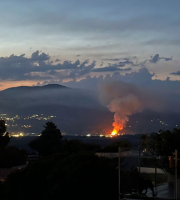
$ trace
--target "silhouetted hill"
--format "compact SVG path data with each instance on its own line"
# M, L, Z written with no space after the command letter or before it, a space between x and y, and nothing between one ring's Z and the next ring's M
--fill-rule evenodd
M101 123L104 123L106 127L108 123L110 128L113 118L113 113L110 113L108 109L100 104L96 93L93 91L82 89L74 89L65 87L61 85L53 84L43 86L35 86L31 87L21 86L23 87L10 88L0 92L0 105L2 105L0 108L0 114L5 113L11 115L16 115L23 116L22 120L18 120L17 124L21 127L24 124L31 124L33 127L25 131L40 133L43 127L45 121L41 121L30 119L26 121L22 121L24 116L30 116L34 114L41 114L49 116L53 115L57 117L53 120L59 127L62 131L70 133L74 133L78 134L86 131L96 126ZM23 128L19 129L23 131Z
M28 107L32 105L34 106L43 105L62 105L80 107L89 107L93 108L94 107L101 106L97 98L97 95L92 91L80 89L71 89L67 87L61 85L55 84L48 84L50 85L40 86L33 86L31 87L25 86L10 88L0 92L0 97L1 95L0 103L4 106L2 107L6 107L5 111L6 110L11 107L14 109L14 108L18 107L19 109L22 108Z
M33 86L31 87L25 86L10 88L0 92L0 114L5 113L12 116L18 115L22 118L13 122L19 126L9 126L7 130L12 131L32 132L41 133L45 120L36 120L31 118L25 121L23 117L31 116L34 114L45 116L56 116L53 120L63 132L68 134L99 133L104 129L110 131L112 130L113 117L114 113L110 112L106 107L101 105L98 98L98 94L94 91L83 89L75 89L56 84L49 84L51 85L39 86ZM157 113L144 110L143 112L132 115L126 127L127 132L133 131L137 133L152 132L161 130L171 129L175 127L179 127L179 113ZM23 128L24 125L29 125L29 123L32 127L28 129Z
M20 92L24 92L28 93L26 92L40 91L49 89L53 90L54 89L68 89L68 87L62 85L56 84L47 84L49 85L39 86L22 86L9 88L2 91L0 91L1 96L2 95L16 93Z

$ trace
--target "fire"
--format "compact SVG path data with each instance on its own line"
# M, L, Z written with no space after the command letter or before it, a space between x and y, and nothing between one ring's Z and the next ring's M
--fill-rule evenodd
M123 130L124 126L123 127L123 123L116 124L116 122L113 123L114 128L110 135L112 137L119 135L119 131Z
M111 136L115 136L117 134L117 130L113 130L111 134Z
M111 132L111 136L114 136L118 134L118 131L115 129Z
M115 120L112 125L114 127L113 130L110 135L112 137L119 135L119 131L123 130L123 129L125 125L125 120L121 119L117 119L119 120Z

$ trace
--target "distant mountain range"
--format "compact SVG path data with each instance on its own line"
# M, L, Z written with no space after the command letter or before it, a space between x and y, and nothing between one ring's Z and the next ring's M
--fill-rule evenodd
M0 93L5 94L15 92L23 92L38 91L50 89L67 89L68 87L62 85L56 84L47 84L49 85L39 86L22 86L9 88L2 91L0 91Z
M20 131L41 132L46 121L40 121L32 119L23 121L24 117L30 116L34 114L41 115L41 114L49 116L52 115L57 117L52 119L62 131L68 134L76 134L99 133L104 133L112 130L113 114L104 106L99 101L98 94L94 91L83 89L74 89L56 84L50 84L43 86L33 86L29 87L27 86L15 87L0 91L0 114L5 113L9 116L13 116L17 115L22 116L20 120L13 122L18 124L17 129L12 126L9 127L10 131L18 130ZM126 131L133 131L137 133L158 131L160 129L171 129L175 127L180 128L180 114L176 113L165 114L156 113L148 111L144 111L144 112L132 115L126 127ZM28 129L21 128L25 124L32 125L32 128Z
M113 114L109 112L107 108L101 105L98 99L96 92L88 90L82 89L74 89L66 87L61 85L55 84L51 84L43 86L31 86L33 87L24 86L11 88L1 91L0 92L0 114L5 113L12 116L12 115L29 116L34 114L53 115L57 116L54 120L64 132L73 133L79 134L88 130L95 129L101 122L104 123L104 127L110 127L113 119ZM39 122L34 121L33 127L37 127ZM40 129L42 129L42 125L41 123ZM40 128L33 130L34 132ZM23 122L20 123L23 124Z
M2 91L0 91L0 95L1 97L0 102L8 111L8 107L18 107L18 109L28 107L34 105L32 106L53 105L61 105L77 107L85 107L89 108L98 107L102 107L99 102L97 96L95 92L89 90L79 89L72 89L61 85L55 84L48 84L50 85L40 86L23 86L10 88Z

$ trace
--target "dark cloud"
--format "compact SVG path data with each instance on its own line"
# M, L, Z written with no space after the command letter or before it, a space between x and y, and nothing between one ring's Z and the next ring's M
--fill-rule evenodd
M142 61L140 62L135 61L135 62L129 58L113 59L108 58L107 60L107 58L102 60L107 61L115 61L113 62L117 61L115 62L120 61L117 63L113 65L115 66L111 69L115 69L115 67L123 67L127 65L132 66L138 66L142 67L143 66L148 62L152 63L156 63L161 60L169 61L172 60L172 56L171 58L167 57L160 57L160 55L158 54L153 55L155 56L151 56L151 59ZM134 58L133 56L133 59L137 59L136 55ZM107 67L106 68L107 70Z
M164 45L179 46L180 44L180 39L171 39L173 40L169 39L152 39L154 40L149 40L149 41L142 43L145 45Z
M140 65L136 62L131 61L129 58L124 58L124 61L121 61L118 63L119 67L124 67L125 65L138 66Z
M51 83L54 83L66 85L67 87L78 88L84 88L93 89L93 90L97 88L98 84L104 81L119 80L126 82L131 82L138 85L144 85L146 86L152 83L152 82L156 82L151 78L156 74L152 73L152 75L148 70L147 68L142 68L137 72L126 73L125 75L121 75L120 72L121 71L114 71L112 75L108 74L107 74L103 77L102 75L98 76L91 77L90 75L87 75L86 78L81 80L77 82L74 80L67 82L63 82L62 80L56 81L45 81L41 84L44 85Z
M163 60L168 61L172 60L172 56L171 58L164 57L160 57L159 54L155 54L153 57L152 55L150 60L147 60L151 63L156 63L160 60Z
M106 32L110 33L114 32L119 33L127 31L131 31L132 35L136 31L150 31L154 30L159 31L167 31L167 25L170 26L174 29L169 29L168 31L179 30L179 27L174 23L172 24L171 20L167 16L162 14L150 15L146 14L140 15L126 19L112 20L106 16L102 18L96 17L87 18L87 17L83 18L79 16L80 17L72 17L66 8L66 11L55 13L46 13L38 12L30 17L25 15L22 19L22 16L18 16L18 17L8 21L6 20L6 25L13 27L26 27L30 28L30 31L37 31L38 26L38 32L43 34L59 32L63 31L73 33L85 33L89 32L98 33Z
M133 69L131 68L125 68L123 69L116 66L107 66L109 67L97 68L96 68L91 71L96 72L108 72L123 71L129 71Z
M171 75L175 75L180 76L180 71L176 71L178 72L172 72Z
M137 64L137 63L133 61L128 58L123 58L119 59L102 59L105 61L120 61L114 64L109 63L109 66L98 68L93 69L92 71L95 72L108 72L123 71L129 71L133 68L121 68L124 67L127 65L130 66L139 66L139 64ZM102 62L100 66L102 66L103 62Z
M107 61L119 61L121 59L116 59L118 58L114 59L107 58L102 60Z
M150 73L147 68L141 68L140 70L136 72L126 73L125 75L121 75L120 72L115 71L112 75L108 74L103 77L102 75L92 77L88 75L86 78L79 81L78 82L74 80L68 82L64 82L60 80L58 81L48 81L50 82L45 81L44 83L39 85L45 85L51 83L55 83L64 85L68 87L77 88L96 90L97 89L99 85L103 84L104 82L115 81L122 81L126 83L131 83L146 90L146 89L151 92L158 95L153 98L159 98L158 96L162 96L160 98L159 100L163 99L167 104L165 111L166 110L170 110L175 112L180 111L179 105L180 97L179 89L180 87L180 81L172 81L168 76L166 80L160 80L154 79L155 74L154 73ZM180 72L176 72L179 74L180 76Z
M171 58L162 57L161 59L165 59L163 60L168 61L172 60L172 56Z
M104 62L101 62L100 67L103 66Z
M157 55L151 56L151 60L149 60L149 62L154 63L158 62L160 59L159 54L155 54Z
M80 62L80 60L77 60L74 62L67 60L62 63L54 64L53 65L54 62L49 60L51 58L48 54L38 51L34 51L36 52L33 52L30 58L24 56L26 55L24 54L18 56L14 54L8 57L0 57L0 68L1 72L0 77L1 80L36 80L40 80L57 78L59 79L70 78L74 79L82 76L89 73L95 66L96 62L89 63L89 60L85 60L84 62ZM60 61L61 60L57 59L56 58L55 63Z
M37 50L36 52L32 53L31 58L32 61L38 61L39 62L49 60L50 56L49 55L44 53Z
M89 60L87 60L85 61L81 64L80 63L79 67L76 67L76 69L70 71L69 76L67 77L74 79L78 78L85 75L86 74L90 73L92 70L93 69L94 69L96 62L97 61L93 61L90 65L87 66L85 65L89 63Z
M108 72L129 71L133 68L130 67L140 67L145 66L146 62L155 63L162 59L166 61L172 60L172 58L164 57L160 57L159 54L152 56L150 60L146 60L141 62L137 61L137 58L117 58L113 59L109 58L105 61L111 61L116 63L109 63L105 65L105 63L101 61L100 67L96 66L96 61L89 62L89 60L81 61L78 59L75 61L65 60L62 64L58 58L53 62L51 56L43 52L37 50L37 51L33 52L30 57L26 57L24 53L18 56L13 54L8 57L0 57L0 80L12 80L16 81L23 80L54 80L52 79L58 80L71 79L75 80L82 77L82 76L87 75L92 72Z

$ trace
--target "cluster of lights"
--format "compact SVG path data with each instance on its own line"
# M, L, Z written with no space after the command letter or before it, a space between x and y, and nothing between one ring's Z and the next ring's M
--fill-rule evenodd
M6 124L4 124L8 127L18 127L18 124L16 124L11 122L14 122L21 119L26 120L28 120L33 119L46 121L52 119L52 118L56 118L56 116L43 116L43 114L39 115L35 114L31 116L28 116L23 118L17 115L14 115L16 116L10 118L10 117L7 116L7 114L0 114L0 119L2 119L6 121ZM29 125L25 125L27 124L20 126L23 128L30 128L33 126Z
M12 134L9 136L14 137L23 137L25 135L23 133L19 133L19 135L17 132L16 134Z
M26 120L33 119L44 120L48 120L52 118L56 118L56 116L48 116L46 117L42 115L44 114L39 115L35 114L34 115L25 117L22 119ZM16 116L9 118L11 117L7 117L7 114L0 114L0 118L5 120L6 121L13 121L14 123L14 120L18 120L22 118L21 117L17 115L14 115Z
M158 120L160 124L164 125L169 126L169 125L159 119L157 119L157 122ZM155 121L156 119L155 118L151 120L151 122Z
M33 126L29 125L24 125L20 127L28 128L31 128Z

